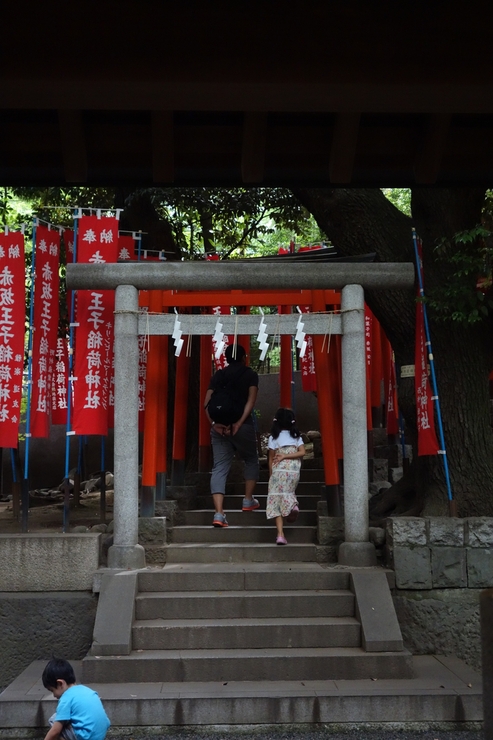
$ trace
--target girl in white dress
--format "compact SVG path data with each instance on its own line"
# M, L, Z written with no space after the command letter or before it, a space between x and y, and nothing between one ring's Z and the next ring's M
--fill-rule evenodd
M274 419L268 443L269 480L266 513L267 519L275 518L277 530L276 545L287 545L283 530L283 522L285 516L289 522L295 521L299 511L296 490L300 475L301 461L305 453L305 448L296 423L292 409L286 408L279 408Z

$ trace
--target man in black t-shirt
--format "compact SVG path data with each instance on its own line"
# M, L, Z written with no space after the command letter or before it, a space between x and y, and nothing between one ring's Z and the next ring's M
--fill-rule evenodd
M258 393L258 374L246 365L246 354L242 345L228 345L225 354L229 366L224 370L217 371L212 377L204 402L205 411L211 424L211 440L213 452L213 466L211 478L211 489L215 510L213 526L226 528L228 524L223 508L226 480L236 451L245 463L245 494L242 507L242 511L252 511L259 508L259 502L253 496L259 473L257 442L252 413ZM207 408L213 391L229 377L236 383L235 390L244 402L243 413L231 426L213 422ZM245 367L244 372L239 372L241 367Z

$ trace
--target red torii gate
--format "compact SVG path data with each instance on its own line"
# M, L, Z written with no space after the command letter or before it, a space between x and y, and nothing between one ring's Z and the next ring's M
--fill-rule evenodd
M170 308L187 309L198 307L206 309L218 306L235 307L242 313L249 313L251 306L280 306L280 313L290 313L293 306L309 306L313 312L338 311L342 294L334 290L278 290L164 291L140 291L139 301L140 307L147 307L150 313L166 313ZM168 336L150 336L147 362L146 397L142 474L143 497L142 505L149 515L153 514L155 489L158 499L165 497L167 430ZM342 465L342 433L340 336L334 335L332 339L333 352L328 353L322 335L313 337L319 419L322 442L326 496L333 514L339 513L339 488ZM173 428L171 484L178 485L184 480L186 442L186 424L188 404L188 383L190 359L184 348L177 359ZM210 430L206 417L202 410L202 402L211 377L212 337L200 336L200 347L199 471L206 472L210 467ZM378 416L381 406L382 350L388 355L389 343L374 320L373 351L377 372L368 377L368 430L373 427L372 417ZM292 377L291 356L291 338L287 335L281 335L280 406L290 406ZM238 337L239 343L250 341L245 338Z

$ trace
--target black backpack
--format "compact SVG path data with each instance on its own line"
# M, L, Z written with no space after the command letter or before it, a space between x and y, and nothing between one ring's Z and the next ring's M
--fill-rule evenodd
M243 413L245 405L245 401L238 386L238 382L243 375L248 369L245 365L237 372L225 375L225 370L220 371L222 375L215 390L213 392L207 405L207 409L210 417L214 422L226 425L231 425L240 419Z

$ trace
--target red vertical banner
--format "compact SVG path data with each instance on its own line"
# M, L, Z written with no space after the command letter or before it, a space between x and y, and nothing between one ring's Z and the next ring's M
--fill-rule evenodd
M118 260L135 260L135 241L133 236L127 235L119 235L118 240L118 252L117 256Z
M389 342L388 344L388 353L387 362L389 370L388 371L388 379L386 391L386 426L388 435L394 435L399 433L399 417L397 397L397 389L395 365L395 361L393 352Z
M17 448L21 406L25 335L25 280L24 235L19 232L10 232L6 234L0 234L0 447Z
M33 322L32 362L32 375L30 417L30 433L32 437L49 437L51 388L56 348L59 313L59 276L60 254L60 236L59 232L39 224L36 228L35 251L34 303Z
M68 350L67 339L58 336L57 341L51 386L51 418L52 424L67 424L67 400L68 378Z
M106 326L105 335L105 352L106 364L110 363L110 368L109 379L107 383L108 391L108 428L114 428L114 397L115 399L114 388L115 383L114 374L114 346L113 327ZM118 235L117 248L117 260L133 260L135 255L135 242L133 236L127 235ZM143 424L143 414L141 414L142 419L138 422Z
M219 346L217 342L213 340L214 365L216 370L225 368L227 364L224 353L229 343L229 338L226 334L222 338L223 346L221 354L217 358L216 355ZM230 306L216 306L212 308L212 314L216 316L220 319L220 315L230 315Z
M138 338L139 357L138 374L138 427L140 432L144 431L145 415L146 389L147 362L148 354L148 336L144 335L139 335Z
M366 368L366 382L367 414L367 430L371 430L373 426L372 422L371 405L371 376L372 354L372 314L365 302L364 314L365 322L365 346Z
M110 381L113 351L114 303L114 291L104 290L81 290L77 294L75 344L73 429L78 435L91 434L106 435L108 430L108 416ZM80 218L79 223L77 250L77 262L82 263L102 264L116 261L118 251L118 220L114 218L100 218L89 216Z
M428 371L428 360L426 347L424 323L424 313L422 301L418 300L416 306L416 331L415 354L415 390L417 417L418 443L418 455L434 455L438 453L439 447L435 431L434 420L434 409Z
M428 367L428 354L426 340L424 318L424 308L418 289L416 307L415 359L415 394L417 417L418 445L418 456L425 455L434 455L438 453L439 447L435 431L434 418L434 409ZM417 248L419 263L418 267L422 274L423 269L422 260L422 243L418 237L417 242Z
M311 335L305 335L306 347L303 357L300 357L302 388L303 391L316 391L317 389L313 339ZM301 313L310 313L310 306L300 306Z

